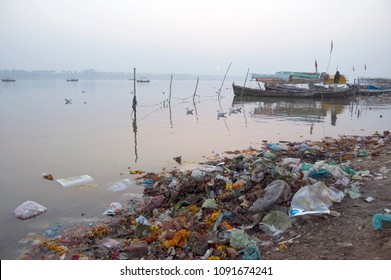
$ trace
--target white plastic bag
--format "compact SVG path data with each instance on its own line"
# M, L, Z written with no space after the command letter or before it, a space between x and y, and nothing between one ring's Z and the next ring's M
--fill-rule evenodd
M300 189L293 197L289 214L290 217L305 215L310 214L329 214L330 212L329 208L332 204L337 202L341 202L344 196L344 193L333 187L328 188L321 182L319 181L312 185L306 186Z
M121 204L117 202L112 202L109 206L109 207L103 214L103 215L112 216L113 216L122 210L123 208Z
M33 201L26 201L20 205L14 210L14 214L18 219L25 220L36 217L37 216L42 214L48 210L46 207L39 204Z

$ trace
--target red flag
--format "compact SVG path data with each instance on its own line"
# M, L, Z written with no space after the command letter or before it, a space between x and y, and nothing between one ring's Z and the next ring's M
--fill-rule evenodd
M333 47L333 40L331 40L331 46L330 55L332 53Z
M315 60L315 66L316 74L318 71L318 66L316 58Z

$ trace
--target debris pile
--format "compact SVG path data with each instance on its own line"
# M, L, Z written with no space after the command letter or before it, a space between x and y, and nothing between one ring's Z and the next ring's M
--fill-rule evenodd
M111 216L98 224L78 225L63 229L60 235L50 239L39 239L22 258L27 259L165 259L205 259L209 260L228 259L242 259L253 260L262 259L263 252L270 250L284 250L289 243L301 237L289 234L290 229L297 223L327 215L338 218L338 212L331 210L334 203L342 203L345 195L355 199L360 193L359 187L362 181L385 177L388 170L384 169L379 174L374 174L367 170L361 170L353 163L353 159L378 156L384 146L390 144L390 133L386 131L369 136L342 136L338 138L326 138L320 141L295 143L291 142L270 143L260 150L251 148L241 151L227 152L224 157L211 160L201 163L195 168L186 169L186 163L170 171L164 170L160 173L142 173L137 182L145 187L143 197L128 195L126 204L112 203L105 213Z

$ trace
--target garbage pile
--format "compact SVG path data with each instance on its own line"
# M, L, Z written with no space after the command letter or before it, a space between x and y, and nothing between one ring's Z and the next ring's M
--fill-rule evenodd
M266 143L262 150L251 148L241 151L227 152L224 157L218 158L201 163L194 168L187 169L185 164L173 170L164 170L160 173L144 173L136 181L145 187L143 197L124 194L126 202L121 204L113 202L105 213L109 217L100 223L87 226L78 225L63 230L61 235L51 239L43 239L38 242L21 258L68 259L201 259L205 260L234 259L257 260L262 258L262 251L283 249L287 241L286 233L298 219L315 219L323 215L337 216L332 209L333 203L341 203L346 195L353 198L359 194L359 187L362 181L372 179L380 175L371 173L367 170L357 170L351 160L363 157L377 157L383 146L390 143L390 133L386 131L370 136L343 136L339 138L326 138L320 141L296 143L292 142Z

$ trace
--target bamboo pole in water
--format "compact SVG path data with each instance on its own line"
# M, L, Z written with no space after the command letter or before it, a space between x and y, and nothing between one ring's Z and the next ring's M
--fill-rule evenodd
M193 96L193 104L195 99L195 98L198 86L199 81L199 77L197 77L197 80L195 90Z
M231 62L228 67L223 79L221 86L218 92L218 96L220 96L223 85L229 70L232 64L232 62Z
M170 81L169 96L169 103L171 99L171 95L172 83L173 75L171 75Z

